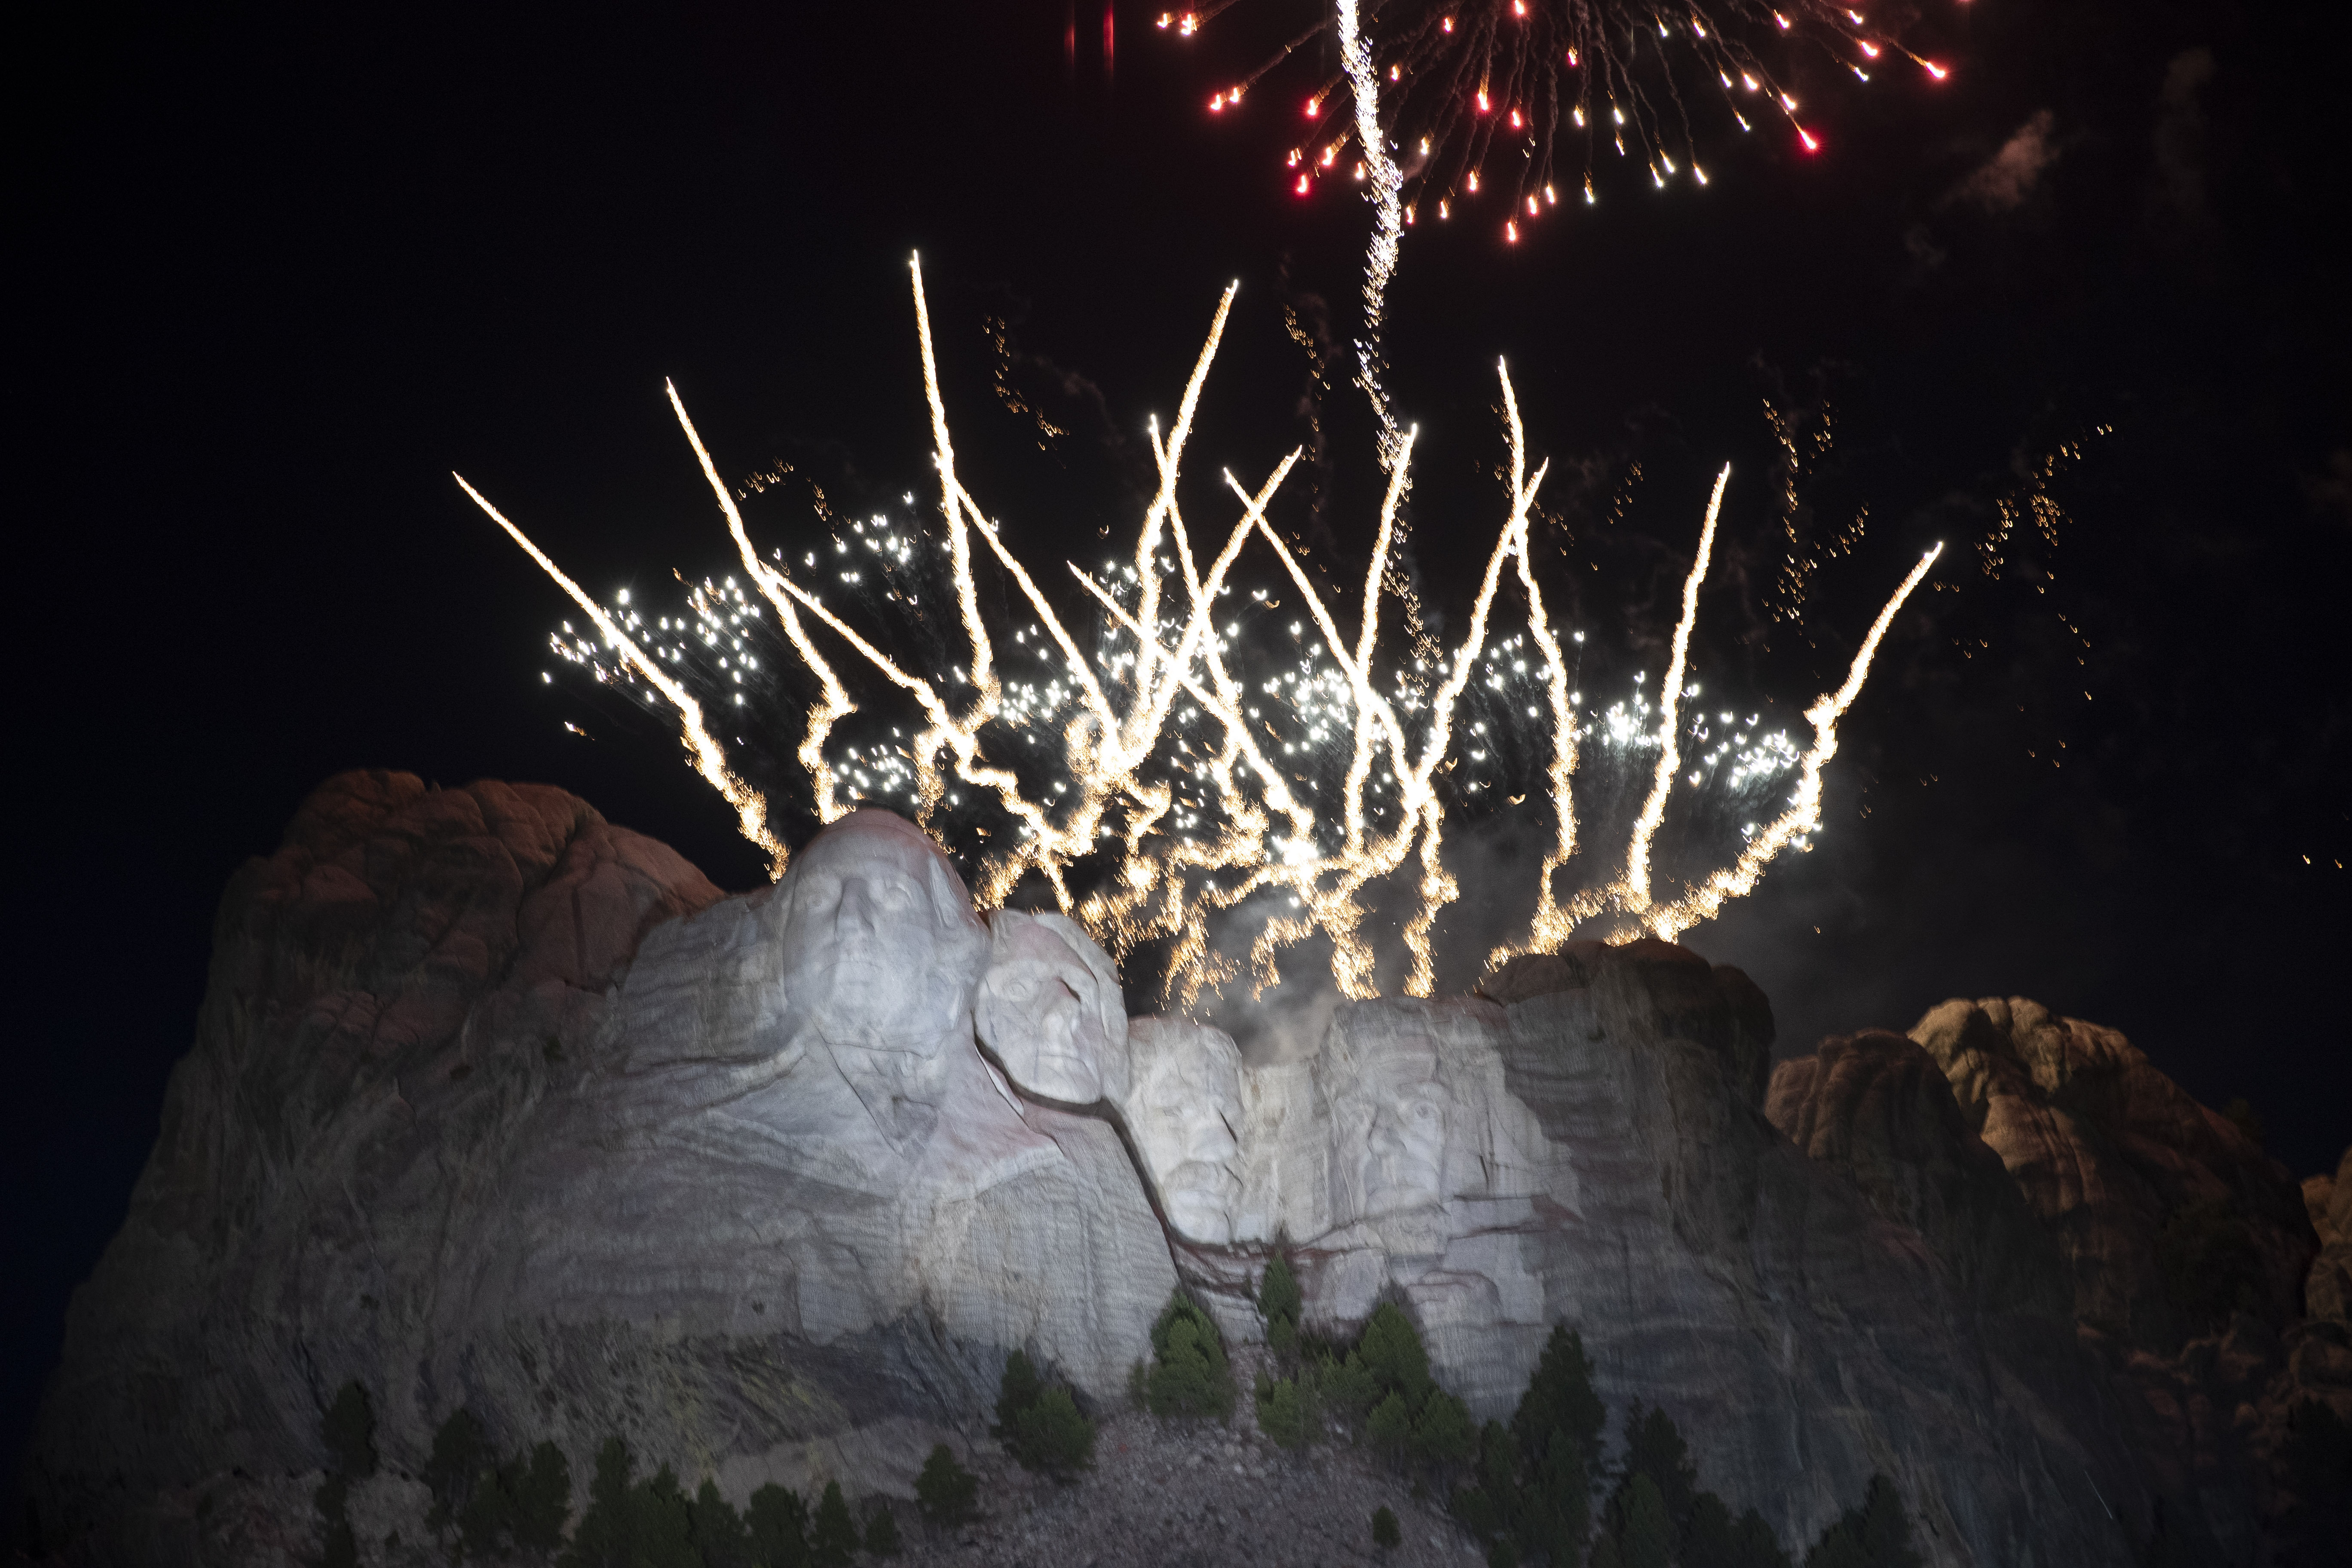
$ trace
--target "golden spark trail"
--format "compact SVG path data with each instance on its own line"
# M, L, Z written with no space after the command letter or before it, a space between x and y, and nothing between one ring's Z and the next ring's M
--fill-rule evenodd
M700 703L678 682L648 658L615 621L462 476L453 472L452 476L477 505L517 542L586 614L610 646L679 710L683 740L698 771L737 811L740 832L769 856L771 879L782 877L789 853L767 827L765 797L743 783L728 764L722 751L705 727Z
M845 813L834 799L832 773L823 764L823 747L835 723L856 710L838 678L804 631L780 574L758 557L732 495L719 474L673 383L666 379L665 391L726 520L748 574L776 612L793 647L819 679L824 696L811 710L804 739L796 754L812 777L819 822L830 823Z
M1454 741L1471 701L1524 743L1549 742L1544 785L1554 821L1525 937L1495 956L1555 946L1590 919L1673 935L1752 888L1774 856L1819 827L1820 777L1885 629L1936 557L1922 561L1879 616L1842 687L1809 710L1816 738L1790 805L1727 868L1671 901L1652 893L1652 846L1681 771L1689 647L1729 474L1719 474L1707 506L1654 725L1610 710L1612 744L1660 751L1618 879L1564 895L1555 883L1580 853L1575 787L1585 722L1534 563L1532 516L1549 465L1533 465L1508 367L1499 364L1510 494L1460 641L1448 650L1428 637L1397 557L1417 432L1389 427L1385 483L1356 621L1347 629L1268 512L1303 453L1294 448L1254 491L1223 475L1240 511L1213 559L1200 560L1180 501L1182 458L1236 291L1224 290L1171 425L1149 430L1160 482L1139 523L1129 566L1066 571L1101 615L1090 647L959 478L918 259L908 272L940 495L939 532L905 541L880 517L855 526L886 574L912 566L916 539L939 551L960 620L963 663L911 661L886 632L861 631L784 566L764 559L674 385L666 390L751 582L819 689L795 755L814 784L818 820L893 799L968 858L975 900L999 905L1029 872L1124 962L1145 942L1164 941L1166 994L1181 1008L1245 976L1258 991L1279 981L1282 952L1318 931L1331 942L1330 975L1347 997L1376 995L1383 963L1402 959L1407 994L1434 990L1436 917L1462 892L1444 844L1449 804L1481 809L1507 786L1471 766L1505 737ZM688 640L650 652L630 635L640 617L598 605L468 484L469 494L589 616L618 668L584 640L555 651L634 693L676 709L689 757L781 873L786 853L768 828L766 801L730 764L688 681ZM1287 658L1248 640L1241 604L1218 619L1247 552L1261 542L1301 601ZM699 640L739 688L757 661L728 627L758 617L731 578L715 610L694 591ZM1732 732L1693 765L1711 767L1743 742L1730 787L1797 763L1786 738ZM1034 626L993 626L982 606L974 558L982 551L1002 569ZM890 742L842 733L865 700L912 703L920 721ZM1404 605L1405 661L1381 668L1383 595ZM1497 624L1507 570L1526 597L1525 628ZM914 606L919 581L885 576L886 600ZM1391 898L1405 905L1382 937L1366 923ZM1039 686L1020 679L1020 658L1060 670ZM1244 953L1220 952L1219 937L1255 928ZM830 636L855 657L836 662L819 645ZM1376 370L1376 338L1358 346Z
M1652 930L1666 940L1716 914L1726 901L1752 891L1769 864L1790 841L1820 829L1821 773L1837 749L1836 723L1862 690L1877 647L1896 614L1943 552L1940 542L1921 558L1885 605L1855 654L1844 683L1832 694L1824 694L1806 713L1817 739L1802 761L1800 782L1788 810L1754 836L1735 865L1712 876L1683 899L1651 920Z
M1551 759L1546 777L1555 817L1554 845L1538 872L1538 901L1526 944L1515 950L1506 945L1489 955L1489 968L1515 952L1558 945L1570 937L1578 914L1562 909L1556 901L1554 878L1572 861L1576 848L1576 810L1571 788L1579 760L1580 731L1561 649L1546 616L1540 589L1533 573L1531 551L1522 548L1517 555L1517 572L1528 603L1528 627L1544 657L1546 689L1553 723ZM1525 436L1513 388L1505 365L1501 370L1505 408L1514 456L1513 487L1519 489Z
M1680 765L1677 729L1689 640L1696 621L1699 591L1707 568L1719 510L1731 471L1727 464L1719 476L1706 514L1696 555L1684 589L1682 614L1674 637L1668 668L1662 686L1661 718L1658 732L1661 749L1651 792L1630 838L1622 896L1625 906L1637 916L1651 904L1650 868L1652 844Z

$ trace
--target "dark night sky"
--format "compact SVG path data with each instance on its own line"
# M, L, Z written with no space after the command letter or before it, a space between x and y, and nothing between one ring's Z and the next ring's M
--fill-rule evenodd
M1344 334L1366 215L1345 192L1297 203L1279 184L1286 91L1212 121L1219 37L1180 49L1121 0L1116 76L1105 82L1094 0L1069 62L1056 0L879 10L697 5L604 23L571 12L123 14L18 40L15 421L21 863L20 1078L9 1100L5 1425L21 1430L54 1353L64 1303L120 1219L200 994L218 891L325 775L357 765L560 783L742 889L759 864L668 743L599 721L594 742L561 729L593 705L538 679L559 596L449 482L463 470L593 587L721 567L724 538L659 391L674 376L730 475L796 456L887 496L921 483L927 449L903 264L922 250L970 479L1052 560L1131 495L1142 416L1170 412L1220 287L1243 280L1199 459L1255 475L1306 433L1279 303L1328 301ZM2342 598L2352 557L2352 421L2344 259L2323 218L2346 205L2336 7L1935 0L1927 18L1958 72L1938 89L1903 71L1810 91L1825 153L1715 137L1706 193L1601 169L1603 203L1507 252L1486 219L1414 232L1392 301L1399 400L1424 426L1417 563L1439 600L1476 563L1448 547L1495 526L1493 360L1508 355L1586 591L1581 624L1631 669L1651 668L1714 466L1736 465L1698 668L1801 705L1919 549L1947 540L1943 583L1898 624L1832 770L1826 838L1691 944L1749 970L1775 999L1787 1049L1862 1025L1904 1026L1948 994L2021 994L2118 1027L2209 1103L2247 1095L2296 1174L2332 1165L2352 1130L2341 978L2352 841ZM1864 547L1824 569L1813 647L1753 636L1780 528L1762 397L1826 390L1840 424L1821 514L1870 508ZM1084 376L1104 412L1046 458L990 395L984 315L1008 316L1026 377ZM1988 580L1972 545L2030 462L2074 437L2084 455L2053 488L2067 521ZM1360 479L1340 479L1324 521L1342 554L1367 542ZM1341 475L1365 469L1361 418L1334 401ZM1643 472L1622 521L1607 503L1634 461Z

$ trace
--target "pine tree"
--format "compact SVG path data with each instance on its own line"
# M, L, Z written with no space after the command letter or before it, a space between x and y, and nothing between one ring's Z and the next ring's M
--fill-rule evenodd
M1454 1492L1449 1510L1480 1542L1490 1543L1515 1535L1519 1524L1518 1453L1507 1429L1497 1421L1489 1421L1481 1431L1474 1483Z
M701 1568L701 1560L693 1539L693 1504L678 1488L673 1469L666 1463L651 1477L632 1489L629 1500L635 1542L632 1568Z
M1023 1351L1017 1349L1009 1353L1000 1384L1000 1395L995 1410L997 1430L1001 1436L1010 1436L1015 1430L1019 1415L1036 1403L1044 1392L1043 1383L1034 1364Z
M1258 1307L1267 1325L1267 1344L1280 1356L1287 1360L1296 1355L1303 1298L1299 1286L1286 1259L1278 1254L1270 1259L1258 1290Z
M828 1481L814 1516L809 1561L813 1568L847 1568L860 1543L859 1535L837 1481Z
M341 1473L330 1475L313 1494L314 1508L321 1519L324 1531L325 1561L327 1568L353 1568L356 1563L356 1544L347 1516L348 1480Z
M1377 1378L1383 1391L1401 1394L1408 1408L1418 1409L1432 1384L1425 1349L1410 1321L1393 1303L1382 1302L1373 1311L1358 1347L1364 1367Z
M1320 1388L1331 1405L1350 1417L1363 1417L1381 1401L1388 1391L1380 1377L1368 1366L1360 1352L1349 1351L1343 1361L1325 1363Z
M765 1568L809 1568L808 1512L800 1496L790 1489L771 1482L755 1490L749 1501L745 1515L755 1559Z
M1829 1526L1805 1557L1803 1568L1869 1568L1868 1559L1861 1545L1853 1537L1844 1519Z
M694 1496L690 1510L690 1537L705 1568L758 1568L750 1531L735 1509L724 1500L712 1479L706 1478Z
M1147 1404L1153 1415L1164 1416L1230 1415L1235 1393L1225 1354L1215 1324L1198 1305L1178 1295L1172 1297L1152 1328L1153 1362L1146 1380Z
M1678 1568L1740 1568L1735 1554L1734 1522L1727 1505L1712 1491L1702 1491L1695 1497L1682 1533Z
M1570 1433L1555 1429L1540 1458L1533 1468L1521 1494L1519 1541L1530 1554L1545 1554L1555 1563L1572 1563L1591 1527L1591 1486L1582 1447Z
M1752 1507L1745 1512L1734 1528L1732 1539L1734 1568L1792 1568L1790 1557L1769 1525Z
M1391 1510L1384 1505L1375 1510L1371 1517L1371 1533L1374 1543L1383 1549L1393 1549L1401 1543L1402 1537L1398 1521Z
M1883 1474L1874 1474L1869 1483L1864 1506L1850 1528L1870 1568L1921 1568L1922 1560L1912 1546L1907 1518L1892 1480Z
M1477 1451L1478 1435L1465 1403L1440 1388L1433 1387L1412 1426L1411 1455L1419 1463L1446 1470L1469 1461Z
M500 1552L503 1543L510 1541L517 1520L515 1492L520 1484L522 1470L520 1464L487 1467L477 1475L472 1489L457 1521L464 1551L478 1555L489 1555Z
M1633 1476L1625 1489L1622 1523L1616 1533L1622 1568L1668 1568L1672 1537L1665 1503L1660 1489L1646 1473Z
M1643 1409L1638 1403L1627 1413L1625 1469L1628 1479L1637 1475L1648 1478L1659 1493L1672 1537L1678 1537L1684 1521L1688 1518L1696 1493L1696 1470L1679 1430L1661 1408Z
M1391 1392L1375 1406L1367 1422L1366 1435L1377 1453L1391 1462L1401 1462L1408 1452L1412 1432L1412 1415L1402 1393Z
M370 1400L362 1385L355 1380L344 1384L324 1416L323 1436L337 1471L350 1480L362 1480L373 1475L378 1460L373 1444L374 1422Z
M513 1537L519 1546L541 1552L553 1552L562 1545L563 1529L570 1512L571 1479L566 1456L551 1441L541 1441L532 1451L528 1470L524 1471L516 1490Z
M572 1532L570 1545L561 1560L563 1568L631 1568L635 1544L631 1498L634 1461L624 1440L614 1435L600 1447L589 1491L589 1504Z
M1012 1446L1016 1458L1027 1468L1041 1470L1065 1479L1089 1464L1095 1435L1093 1424L1077 1410L1068 1387L1055 1383L1016 1417Z
M979 1479L962 1467L944 1443L933 1447L916 1482L917 1505L926 1520L936 1525L953 1525L971 1518Z
M886 1505L877 1508L869 1518L865 1538L865 1548L868 1553L879 1557L894 1556L900 1549L901 1543L894 1512Z
M1592 1368L1579 1334L1560 1324L1554 1329L1510 1425L1527 1461L1531 1467L1546 1458L1554 1432L1565 1433L1577 1447L1581 1462L1588 1470L1598 1457L1606 1411L1591 1385Z
M1255 1401L1259 1427L1276 1446L1290 1449L1300 1448L1314 1438L1314 1400L1297 1380L1272 1380L1261 1373Z
M492 1455L487 1434L470 1412L460 1406L437 1429L429 1456L420 1479L427 1485L433 1500L427 1513L427 1524L437 1531L458 1521Z

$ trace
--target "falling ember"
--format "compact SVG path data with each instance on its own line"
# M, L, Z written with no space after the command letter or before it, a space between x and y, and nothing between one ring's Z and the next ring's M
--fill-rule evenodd
M1506 228L1506 235L1507 242L1516 244L1519 238L1516 220L1507 220Z
M761 553L674 387L670 403L734 542L742 576L694 590L695 619L649 623L624 594L602 606L463 479L466 491L586 614L595 635L556 639L556 652L639 700L677 714L688 755L782 874L785 852L768 826L768 803L730 763L691 682L727 679L740 707L742 673L768 657L743 637L775 631L817 690L796 750L821 822L873 801L901 810L963 857L979 902L998 905L1029 875L1122 959L1160 942L1170 999L1184 1008L1231 984L1276 984L1283 951L1319 933L1343 995L1376 994L1383 931L1402 942L1407 994L1432 994L1435 921L1461 891L1444 862L1449 806L1476 808L1496 724L1511 725L1514 744L1549 758L1528 811L1551 813L1552 845L1535 873L1534 913L1511 952L1555 943L1578 928L1675 936L1754 887L1775 855L1820 831L1820 776L1891 621L1936 557L1922 560L1881 612L1841 687L1809 710L1814 742L1802 756L1780 735L1716 736L1688 710L1690 646L1729 472L1717 479L1654 710L1640 697L1586 720L1539 580L1532 530L1546 466L1532 470L1508 370L1497 366L1508 448L1507 506L1455 646L1416 642L1391 661L1381 656L1384 600L1402 597L1408 625L1422 618L1395 568L1414 433L1400 432L1357 606L1343 612L1268 521L1266 510L1302 454L1293 450L1254 490L1225 476L1234 510L1221 537L1197 534L1179 500L1179 472L1235 291L1225 290L1171 427L1149 427L1159 482L1125 561L1066 565L1070 584L1108 623L1088 648L961 481L945 411L919 262L909 268L939 489L935 525L872 519L836 537L825 565L866 560L948 603L946 649L904 662L824 603L816 550L796 563ZM1675 892L1659 892L1653 845L1670 797L1719 768L1742 790L1799 773L1783 809L1727 866ZM1656 756L1621 871L1564 898L1555 879L1580 862L1574 785L1585 731L1618 756ZM1271 606L1276 591L1247 586L1244 557L1276 567L1290 639L1270 658L1243 630L1237 603ZM842 729L861 710L851 671L875 704L911 707L916 721L867 746ZM973 574L982 555L1003 571L1011 612ZM1217 938L1237 932L1247 953L1220 952Z

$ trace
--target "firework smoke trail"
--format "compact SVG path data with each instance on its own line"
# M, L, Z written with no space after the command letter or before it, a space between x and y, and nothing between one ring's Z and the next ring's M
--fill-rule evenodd
M769 856L771 878L782 877L789 853L768 827L766 799L736 775L704 723L701 705L684 687L650 659L617 622L461 476L451 475L480 509L530 554L533 561L583 610L611 647L677 709L679 715L684 743L698 773L736 810L741 835Z
M1653 731L1662 760L1619 881L1559 900L1552 884L1579 851L1574 792L1580 728L1563 654L1532 566L1531 515L1547 467L1528 468L1526 435L1507 367L1497 364L1509 449L1509 509L1493 542L1461 643L1424 661L1433 689L1397 667L1391 693L1377 677L1383 594L1406 595L1391 573L1415 433L1400 431L1351 637L1265 513L1301 453L1291 451L1255 492L1224 475L1241 513L1204 568L1178 499L1181 458L1234 294L1224 292L1171 427L1150 432L1161 482L1139 525L1127 584L1065 564L1108 623L1088 652L957 475L918 261L909 268L940 488L941 537L965 657L931 676L917 673L754 548L743 518L674 387L667 392L754 591L819 689L795 756L812 775L820 822L844 813L828 740L859 706L818 637L837 637L862 666L921 710L920 731L888 755L920 824L953 836L967 788L1013 821L1012 841L971 847L975 898L996 905L1031 871L1122 960L1145 940L1167 941L1167 992L1182 1007L1246 974L1257 991L1279 982L1282 950L1319 931L1331 942L1333 981L1351 998L1377 994L1378 955L1365 931L1370 889L1401 887L1413 901L1401 921L1410 995L1434 989L1433 921L1460 891L1444 859L1447 807L1439 779L1456 763L1455 723L1474 676L1504 691L1501 660L1531 637L1549 706L1546 778L1556 825L1525 939L1497 954L1557 944L1586 919L1613 915L1616 928L1673 935L1752 888L1780 849L1819 827L1819 773L1835 749L1835 721L1858 695L1879 640L1935 557L1923 561L1881 613L1843 687L1810 710L1816 739L1787 811L1748 843L1737 864L1664 906L1651 898L1647 849L1681 767L1679 697L1727 471L1711 497ZM689 755L781 875L785 853L768 828L766 801L730 766L684 679L686 644L647 651L631 634L647 629L634 611L608 613L462 478L467 493L588 614L619 667L607 672L588 643L556 649L625 691L632 675L678 714ZM1239 622L1216 623L1244 550L1264 543L1303 600L1301 664L1234 669ZM1027 652L1060 662L1069 685L1059 697L1009 684L977 591L973 561L982 549L1003 569L1036 621ZM1769 775L1795 757L1776 736L1743 754L1732 782ZM1228 914L1258 925L1244 963L1219 951L1213 922ZM1508 567L1527 599L1524 637L1494 629ZM1054 732L1044 786L1027 785L1009 757L1039 758L1040 727ZM697 600L706 645L730 636ZM749 617L758 607L729 581L729 594ZM1320 800L1311 772L1339 787ZM1517 695L1507 710L1541 711ZM1476 782L1449 785L1475 800Z

